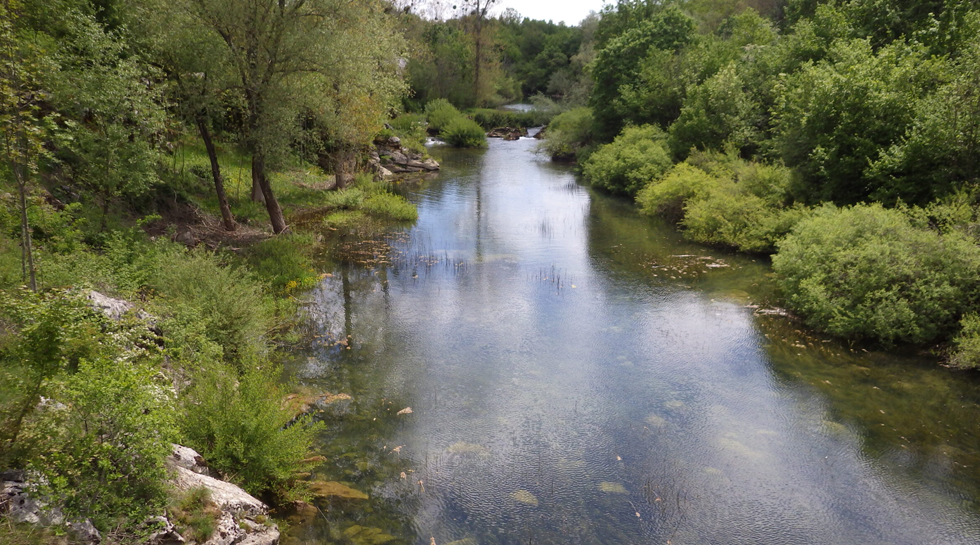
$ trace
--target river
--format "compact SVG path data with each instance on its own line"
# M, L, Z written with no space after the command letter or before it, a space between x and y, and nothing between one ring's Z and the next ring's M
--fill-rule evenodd
M534 139L492 141L487 151L432 150L444 167L437 177L406 193L419 209L418 223L344 242L352 261L330 267L330 276L311 295L309 345L288 369L309 388L353 397L332 403L320 417L328 424L319 447L328 460L313 476L367 493L370 499L320 498L316 517L296 517L285 543L445 544L980 544L980 383L976 375L940 368L933 358L872 352L817 336L790 319L769 312L774 301L767 261L685 243L672 227L638 216L629 203L594 193L580 183L572 168L534 154Z

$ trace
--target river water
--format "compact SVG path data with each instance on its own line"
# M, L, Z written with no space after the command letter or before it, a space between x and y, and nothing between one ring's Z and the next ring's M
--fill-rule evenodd
M370 498L321 497L315 516L297 517L285 543L526 544L980 544L980 376L939 368L931 358L870 352L811 334L789 318L770 314L773 297L767 262L685 243L673 229L637 215L630 204L595 193L581 184L571 168L534 154L534 139L492 142L486 151L432 150L444 166L439 176L407 192L420 211L417 224L343 239L349 261L330 267L329 276L312 295L310 344L289 370L310 389L352 396L330 404L320 417L327 425L320 447L328 460L312 478L341 483Z

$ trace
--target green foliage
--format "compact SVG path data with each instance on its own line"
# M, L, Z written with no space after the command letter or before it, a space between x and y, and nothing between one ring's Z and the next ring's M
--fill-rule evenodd
M668 5L611 40L597 54L592 73L596 85L589 104L593 109L597 125L596 130L600 139L607 141L619 132L626 122L645 122L624 115L628 110L620 105L620 87L635 82L642 63L654 50L676 51L693 41L697 24L674 5Z
M810 325L844 338L876 340L887 345L931 342L953 333L960 317L976 303L978 294L977 276L980 271L980 249L956 233L941 235L927 228L914 226L902 211L885 209L877 204L838 209L828 205L797 225L791 234L779 244L779 251L773 258L773 266L790 307L803 315Z
M90 518L96 527L104 531L123 525L134 525L159 512L166 500L164 457L170 452L174 428L166 384L157 383L155 366L145 362L138 350L131 350L118 357L101 357L91 361L83 360L77 373L67 378L48 403L35 416L28 431L37 443L29 466L45 478L40 491L42 496L58 498L68 516Z
M330 208L334 208L342 210L358 209L362 204L365 198L365 194L363 190L357 187L349 187L344 189L327 193L325 197L325 205Z
M271 286L272 290L277 293L288 293L294 290L312 288L319 280L319 275L313 270L311 250L316 245L313 236L305 233L291 233L270 238L251 246L244 252L245 260L253 274Z
M671 164L666 144L666 135L657 127L648 125L641 127L628 127L611 143L600 148L584 163L583 168L586 177L593 186L614 193L633 196L648 183L659 178L670 168Z
M284 391L279 385L280 369L270 365L259 367L248 363L241 375L219 368L202 371L183 401L183 415L180 422L182 436L187 445L201 453L210 465L254 495L270 493L288 497L292 476L303 469L300 461L305 459L322 424L312 422L306 416L296 419L283 405Z
M960 331L953 339L954 350L950 359L951 363L956 366L962 368L980 368L980 315L974 312L965 315L960 322Z
M980 181L980 104L975 91L980 87L980 42L975 40L958 51L959 56L948 68L949 80L933 93L917 102L912 123L903 137L890 147L881 149L879 157L868 169L867 174L880 188L881 197L890 200L900 198L907 202L924 203L952 192L963 182L974 183ZM975 18L980 24L980 13Z
M172 499L171 504L168 510L171 520L177 525L184 537L203 543L211 537L216 529L217 518L220 513L212 501L210 490L203 487L198 487L186 491L177 497Z
M691 149L703 150L724 148L726 144L739 148L747 147L756 141L755 126L758 115L757 108L743 88L744 84L737 73L735 64L730 64L702 84L690 91L678 119L670 126L668 144L675 159L684 159Z
M63 372L76 370L84 359L92 359L110 355L113 347L102 343L102 330L108 325L105 319L92 311L81 298L60 292L50 292L37 294L25 290L9 292L0 290L0 323L3 327L0 339L0 380L4 387L4 395L0 403L0 443L9 446L16 443L23 424L33 411L50 381ZM9 456L17 454L12 450L4 448L4 454Z
M426 106L425 111L429 127L433 130L440 133L453 121L462 117L461 112L457 109L446 99L437 99L429 102Z
M696 242L731 247L743 252L770 253L775 249L777 243L788 234L795 225L809 215L809 210L801 205L785 208L769 207L764 200L752 194L739 191L737 186L728 186L716 191L711 191L706 197L689 202L685 209L682 224L685 228L684 237Z
M156 169L159 156L154 146L154 135L163 130L164 116L160 91L149 84L153 77L152 70L126 51L126 44L104 29L94 18L75 13L68 15L72 31L58 57L60 69L48 73L49 85L54 91L53 102L68 118L65 131L61 136L60 155L72 174L73 181L98 198L104 212L115 197L141 195L159 180Z
M593 115L590 108L585 107L579 107L563 113L554 118L545 130L545 138L540 147L555 160L572 160L578 158L581 153L589 148L592 142Z
M165 318L181 321L193 318L201 321L206 338L221 347L226 361L231 362L265 350L265 335L272 325L271 309L263 293L263 287L253 274L244 269L225 266L216 254L205 251L186 251L176 247L162 252L147 284L161 300L172 302L163 309ZM167 334L166 321L163 332Z
M444 141L454 147L463 148L480 148L488 146L485 133L482 127L474 121L461 115L453 119L445 126L441 132L441 136Z
M734 156L714 153L696 153L687 162L676 165L661 180L653 182L638 193L637 200L643 214L661 216L683 225L685 238L701 243L731 247L745 252L768 253L773 251L776 243L789 233L793 226L809 214L809 210L799 205L788 206L789 171L785 168L744 161Z
M661 179L652 181L638 193L636 199L641 208L642 213L653 216L662 216L672 221L679 221L683 218L686 202L698 196L707 194L712 186L722 183L722 179L713 176L701 169L682 162L675 166Z
M394 129L395 135L399 137L403 146L408 148L417 153L424 153L427 136L426 128L427 124L425 117L421 114L408 113L397 116L389 122Z
M418 219L418 215L417 208L403 197L392 193L382 192L377 192L366 198L363 204L363 210L372 215L400 221L414 221Z
M876 182L866 171L881 151L898 142L910 125L916 101L935 85L940 61L926 59L921 50L895 43L876 53L865 40L836 41L830 52L830 59L806 66L801 71L786 78L780 86L775 112L777 122L776 143L788 166L799 168L810 200L830 200L840 203L853 203L869 198L894 200L903 197Z
M523 128L537 126L543 124L536 113L532 111L524 112L518 111L487 109L477 109L472 112L473 120L486 130L502 127Z

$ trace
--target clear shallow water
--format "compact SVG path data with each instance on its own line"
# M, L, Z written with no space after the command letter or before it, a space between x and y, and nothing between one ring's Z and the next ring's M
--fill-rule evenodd
M318 479L342 482L371 496L369 500L319 499L317 517L297 520L288 542L461 544L530 543L673 544L774 543L907 544L980 542L980 392L977 376L943 370L927 360L866 352L810 335L788 319L756 313L771 297L767 263L684 243L672 229L637 216L629 204L595 194L578 184L571 170L532 154L533 139L492 142L488 151L439 150L443 173L409 194L419 207L419 223L364 244L349 244L358 262L339 265L312 296L310 348L291 369L304 383L317 390L353 395L353 401L331 405L322 417L328 426L321 446L329 462L315 472Z

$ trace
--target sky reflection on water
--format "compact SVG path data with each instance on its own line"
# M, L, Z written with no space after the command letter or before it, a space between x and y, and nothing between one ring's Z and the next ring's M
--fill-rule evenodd
M327 443L371 451L371 469L321 469L325 477L359 486L373 496L368 506L332 506L333 525L372 524L411 543L551 543L882 543L980 543L978 400L976 381L919 361L875 354L852 355L849 347L811 336L783 318L757 317L751 305L771 299L764 262L683 243L672 230L636 216L627 204L592 194L577 183L571 169L530 153L535 141L495 142L485 152L443 151L444 174L412 193L421 213L417 226L393 240L392 265L373 269L342 267L316 293L316 327L327 338L351 337L351 349L320 346L295 370L305 382L355 395L351 411L331 418ZM323 543L331 533L314 525L296 535ZM402 406L412 406L412 415L393 416Z

